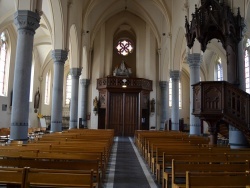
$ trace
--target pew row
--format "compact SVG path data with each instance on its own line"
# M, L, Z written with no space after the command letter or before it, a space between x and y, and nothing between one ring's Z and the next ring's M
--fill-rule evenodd
M203 173L191 172L187 171L186 174L186 183L185 188L226 188L243 188L247 187L250 183L250 176L249 172L209 172Z
M94 175L93 170L75 170L41 169L35 169L27 167L22 168L0 168L0 185L7 187L11 186L24 188L37 187L64 187L72 187L91 188L95 188L98 186L97 183L94 183Z

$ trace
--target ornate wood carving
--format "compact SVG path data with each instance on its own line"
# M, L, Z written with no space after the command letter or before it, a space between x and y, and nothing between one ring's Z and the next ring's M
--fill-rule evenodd
M244 20L240 14L239 8L236 17L233 13L230 8L224 1L220 2L217 0L203 0L200 9L195 4L195 13L192 14L192 19L190 24L188 23L187 16L185 25L186 29L186 36L188 47L190 48L193 46L195 38L201 43L201 51L205 51L207 43L212 39L215 38L219 39L222 43L225 49L227 45L234 46L242 39L242 31L245 27Z
M107 91L106 90L102 90L99 92L99 96L100 108L106 108L107 102Z
M221 101L222 103L221 96L222 95L221 88L219 86L215 87L217 86L212 86L208 85L208 86L204 88L204 95L205 101L204 106L204 110L222 110Z
M204 52L210 40L215 38L222 43L223 47L226 51L227 55L228 73L228 82L235 84L238 84L239 77L238 68L237 61L238 63L238 44L243 36L242 32L245 27L244 20L240 14L239 8L236 17L227 4L223 1L215 0L202 0L199 8L195 4L195 13L192 14L192 19L189 24L187 17L185 18L186 38L188 47L191 48L193 47L195 38L200 42L201 46L201 50Z
M126 83L127 87L126 89L132 89L145 90L152 91L152 81L150 80L145 79L141 78L137 78L119 77L104 77L106 78L101 78L97 79L97 88L98 90L103 89L122 89L123 83L124 85L123 79L126 79Z
M200 82L193 85L194 94L193 115L197 116L204 120L208 122L210 126L214 126L218 121L223 120L228 123L232 125L243 132L247 136L250 142L250 95L234 86L234 85L224 81L211 81L209 82Z

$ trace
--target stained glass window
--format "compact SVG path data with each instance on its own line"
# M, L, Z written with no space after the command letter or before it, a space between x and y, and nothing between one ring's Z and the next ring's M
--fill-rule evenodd
M128 40L124 40L126 39L118 41L118 43L116 47L117 51L118 49L118 54L125 56L129 55L128 54L133 52L133 47L132 43Z

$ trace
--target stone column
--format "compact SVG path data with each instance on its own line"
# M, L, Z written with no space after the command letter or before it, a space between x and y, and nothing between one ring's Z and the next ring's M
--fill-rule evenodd
M169 100L169 95L168 88L169 90L168 84L170 84L166 81L160 81L159 86L160 84L161 92L161 119L160 130L164 130L166 129L165 126L165 122L168 122L169 116L168 118L169 109L168 111L169 107L169 103L168 98Z
M80 108L81 110L80 115L81 113L82 123L83 127L80 128L87 128L87 102L88 86L90 81L87 79L82 79L80 80L81 86L82 95L81 98L81 108Z
M170 74L172 81L172 104L171 119L172 123L171 130L179 130L179 87L180 75L180 71L176 70L172 71L171 70Z
M79 77L81 74L81 69L79 68L72 68L70 71L71 76L72 80L71 98L70 107L70 124L69 129L73 129L77 128L78 120L78 101Z
M249 147L249 144L244 134L239 130L233 126L231 125L229 125L229 142L230 148L234 149L247 148ZM246 91L245 72L244 52L243 44L243 40L241 40L238 44L238 58L239 76L239 89Z
M199 118L192 115L193 107L193 90L192 85L200 81L200 65L202 62L202 55L199 53L194 53L192 54L188 54L188 62L190 70L190 135L200 135L201 133L201 127L200 120Z
M54 61L54 76L53 81L52 100L51 120L51 132L58 132L62 131L62 114L63 94L63 82L64 70L64 66L65 62L67 59L68 52L64 50L57 49L52 51L52 57Z
M11 121L11 125L10 140L19 140L24 142L28 140L28 130L29 108L30 82L31 77L32 57L33 45L35 30L39 27L40 17L38 13L33 12L26 10L18 10L14 16L14 22L16 26L18 31L17 42L16 54L14 75L13 94L12 108Z

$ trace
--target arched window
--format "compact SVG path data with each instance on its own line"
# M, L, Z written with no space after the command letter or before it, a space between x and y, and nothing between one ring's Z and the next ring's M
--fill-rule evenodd
M250 43L250 39L248 39L246 44L245 57L245 76L246 88L246 92L249 93L250 93L250 80L249 75L250 73L249 68L250 70L249 65L249 60L250 56L249 58Z
M222 81L223 79L223 69L221 59L219 56L216 66L217 74L217 81Z
M170 77L169 86L169 107L172 107L172 80ZM182 96L181 92L182 92L181 88L181 84L179 81L179 109L183 108L182 107L182 100L181 96Z
M66 96L65 103L66 105L70 105L71 95L72 82L71 79L72 81L71 76L69 72L66 79Z
M45 82L45 93L44 104L45 104L49 105L50 97L50 89L51 75L51 71L48 71L46 75Z
M116 48L118 52L118 54L125 56L129 55L128 54L133 52L133 48L134 48L131 41L130 41L126 39L121 39L123 40L119 40L117 44Z
M7 52L8 46L7 41L7 37L5 32L1 32L3 33L0 33L0 96L7 96L7 85L8 81L7 74Z

